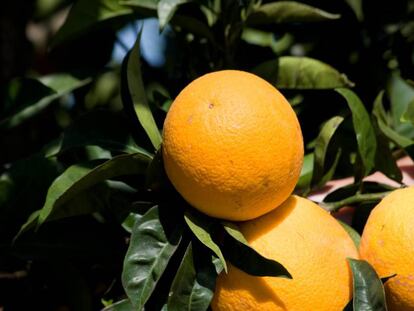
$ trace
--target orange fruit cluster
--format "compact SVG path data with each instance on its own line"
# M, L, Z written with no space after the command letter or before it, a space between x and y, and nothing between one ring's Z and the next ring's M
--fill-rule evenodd
M164 126L162 151L166 173L176 189L193 207L210 216L240 222L241 230L252 247L266 257L276 260L285 266L294 279L251 276L229 264L229 271L219 276L212 305L213 310L295 310L342 311L352 296L352 277L346 258L358 258L358 252L353 242L341 225L328 213L309 200L291 195L298 180L303 160L303 140L300 126L295 113L283 95L266 81L250 73L232 70L225 70L204 75L192 82L182 90L170 108Z

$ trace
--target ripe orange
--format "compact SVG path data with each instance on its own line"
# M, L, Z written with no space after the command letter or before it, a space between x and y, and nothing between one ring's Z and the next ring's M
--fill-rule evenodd
M278 206L292 193L299 176L303 159L303 141L299 123L295 114L288 102L275 88L264 80L250 73L233 70L226 70L207 74L195 80L182 90L172 105L165 121L163 133L163 157L167 175L179 193L194 207L211 216L231 220L247 220L263 215Z
M389 311L407 311L414 310L414 187L409 187L404 189L396 190L382 200L372 211L369 217L363 232L361 240L360 249L361 258L367 260L376 270L380 277L384 277L396 274L396 276L388 280L385 284L385 289L388 308Z
M352 295L352 277L346 257L358 258L358 253L355 245L341 225L327 212L311 201L297 196L291 196L280 207L261 217L241 224L241 230L252 247L257 251L268 258L274 259L284 265L291 274L294 279L288 279L273 277L254 277L243 272L233 266L229 265L228 275L222 272L217 279L216 289L212 304L213 311L234 311L238 310L265 311L293 310L298 311L310 310L314 311L341 311L350 300Z

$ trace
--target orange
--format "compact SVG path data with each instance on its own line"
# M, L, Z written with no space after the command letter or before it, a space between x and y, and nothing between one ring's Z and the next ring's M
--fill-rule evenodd
M396 276L388 280L385 284L385 289L388 308L389 311L407 311L414 310L414 187L407 188L394 191L383 199L372 211L369 217L363 232L361 240L360 249L361 258L367 260L375 269L380 277L384 277L396 274Z
M228 275L222 272L217 280L215 293L212 304L213 311L234 311L238 310L265 311L303 311L307 310L318 311L342 311L352 296L352 275L346 257L358 258L358 252L353 242L341 225L327 212L311 201L297 196L291 196L280 207L261 217L241 224L240 229L252 247L264 256L275 260L284 265L291 274L294 279L289 279L274 277L254 277L243 272L233 266L229 265Z
M248 220L262 215L277 207L291 194L299 177L303 159L303 141L299 123L293 110L282 94L266 81L250 73L233 70L226 70L207 74L195 80L183 89L173 103L166 117L163 132L163 157L167 175L176 189L191 205L208 215L229 220Z

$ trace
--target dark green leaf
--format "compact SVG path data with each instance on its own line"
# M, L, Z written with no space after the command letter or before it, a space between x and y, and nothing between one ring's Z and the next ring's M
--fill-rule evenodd
M141 218L135 224L132 233L129 247L124 262L124 266L122 274L122 280L123 286L135 310L141 310L153 291L158 281L165 269L171 257L174 253L181 239L182 224L173 220L168 217L164 217L158 206L154 206Z
M279 1L261 5L256 9L253 12L248 18L247 23L253 25L257 24L282 23L317 22L341 18L339 14L333 14L300 2L292 1Z
M348 89L340 88L341 89L334 89L347 100L346 101L352 113L352 119L357 141L359 153L364 167L363 174L365 177L370 173L375 166L375 160L377 144L374 129L372 125L370 116L358 96L352 91Z
M132 230L136 221L137 221L142 218L142 215L141 215L137 213L130 213L125 219L122 224L122 226L128 233L132 233Z
M141 147L137 146L132 136L130 135L129 130L125 125L126 121L122 116L113 112L105 111L96 111L85 115L76 121L64 131L63 138L60 149L55 151L62 152L72 148L93 145L101 147L113 151L131 153L141 153L149 157L153 156Z
M157 11L159 22L160 29L163 29L168 22L170 21L178 7L180 5L190 1L191 0L160 0L157 7Z
M216 270L212 261L213 257L200 247L194 246L190 243L188 247L175 277L171 287L168 302L168 311L180 311L184 310L193 311L202 311L207 310L213 296L217 274Z
M232 235L228 234L224 235L223 251L226 259L230 261L232 265L251 275L258 276L271 276L287 278L291 279L292 277L283 265L274 260L266 258L257 252L253 248L233 237L234 235L239 236L243 234L239 232L235 235L233 231ZM237 230L234 226L231 230L235 231Z
M102 311L133 311L135 310L132 305L129 299L124 299L119 301L118 301L111 305L104 308Z
M344 118L340 116L334 116L325 123L322 128L318 136L315 141L314 156L314 164L313 169L312 184L318 184L323 178L325 171L326 163L326 158L330 142L336 131L341 123L343 122Z
M141 154L129 154L115 157L103 163L102 160L96 160L85 163L81 163L73 165L57 178L50 187L43 207L40 213L38 223L40 225L50 216L52 212L76 196L84 190L94 185L107 179L125 175L143 174L148 166L150 158Z
M342 226L349 235L353 241L356 247L359 248L360 241L361 237L357 231L353 228L347 224L339 220L337 220Z
M186 222L188 226L197 238L198 240L215 253L220 260L227 274L227 265L221 250L219 246L215 243L212 237L214 229L214 227L218 224L209 217L203 215L195 211L191 211L187 210L184 216Z
M208 40L214 44L216 43L215 40L214 36L210 29L207 25L196 18L192 17L192 16L176 14L171 20L171 24L178 26L198 36L207 38Z
M119 1L109 0L78 0L73 5L65 22L54 37L52 42L52 46L58 45L64 42L72 40L80 36L97 27L106 21L112 20L118 17L129 15L133 13L132 9L119 3Z
M123 98L123 102L125 109L129 113L132 118L142 126L156 151L159 148L162 142L162 138L154 119L152 113L148 104L141 73L140 52L139 42L140 44L141 31L134 45L124 61L127 66L123 66L127 71L123 70L124 79L120 82L125 84L123 88L128 89L128 94L123 94L128 98Z
M318 60L306 57L282 56L278 60L268 61L259 65L251 71L270 82L276 87L280 89L332 89L340 87L348 87L353 85L344 74L339 73L336 69Z
M363 260L359 260L348 258L349 263L353 274L353 304L354 310L361 311L382 311L387 310L383 285L380 279L375 271L369 263Z
M50 105L54 101L64 95L91 82L91 79L79 79L67 74L57 74L35 79L18 79L11 82L9 86L11 95L9 94L5 104L13 113L1 120L0 121L0 128L11 128L19 125L23 122L38 114Z
M145 201L137 201L133 203L131 208L132 212L131 212L123 219L122 226L127 232L132 233L132 229L134 226L135 222L142 218L142 217L149 209L155 205L154 203Z
M364 17L363 14L362 0L345 0L352 9L354 11L355 15L359 21L362 21Z

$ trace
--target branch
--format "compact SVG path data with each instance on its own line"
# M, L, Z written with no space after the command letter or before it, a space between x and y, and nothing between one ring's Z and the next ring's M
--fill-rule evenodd
M375 193L359 194L355 194L355 195L339 201L333 202L323 202L319 204L325 209L330 212L334 212L341 208L342 207L347 205L351 205L359 203L366 203L371 202L373 203L379 201L392 192L393 191L387 191L383 192Z

